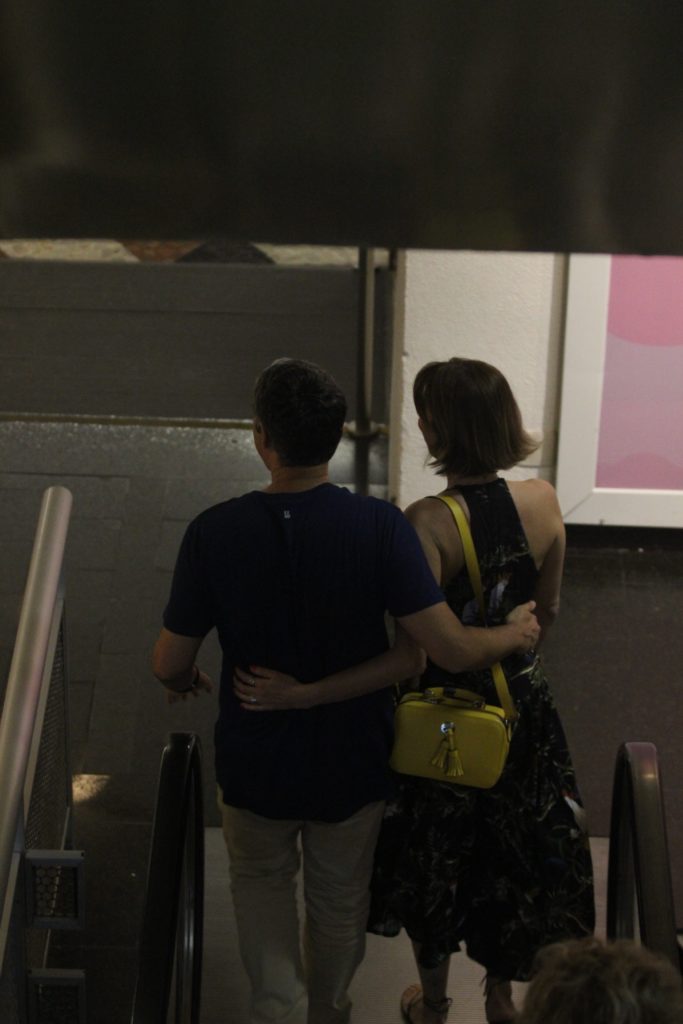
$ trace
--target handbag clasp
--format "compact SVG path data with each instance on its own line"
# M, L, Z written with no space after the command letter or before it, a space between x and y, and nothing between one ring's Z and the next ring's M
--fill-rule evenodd
M426 689L423 693L422 696L425 702L432 704L437 705L441 703L443 698L434 691L430 689Z

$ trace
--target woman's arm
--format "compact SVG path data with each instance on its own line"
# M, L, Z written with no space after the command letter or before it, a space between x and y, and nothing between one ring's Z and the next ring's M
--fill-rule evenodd
M233 678L234 691L245 710L256 711L310 708L319 704L332 703L364 695L395 684L405 679L422 673L426 661L424 653L397 624L395 644L392 648L373 658L312 683L302 684L291 676L259 666L251 666L248 673L236 668Z
M549 511L554 528L554 535L541 565L535 589L536 613L541 629L540 644L559 613L561 587L563 572L566 543L565 529L554 489L552 495L554 500L549 503Z
M548 482L541 479L533 479L525 481L509 482L509 488L521 519L538 572L534 595L537 616L541 627L541 641L555 620L559 611L566 541L564 524L555 488Z

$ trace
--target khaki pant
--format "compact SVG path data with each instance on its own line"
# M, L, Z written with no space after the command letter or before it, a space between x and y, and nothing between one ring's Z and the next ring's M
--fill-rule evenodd
M369 905L369 885L376 842L384 807L383 802L369 804L341 823L274 820L223 804L219 789L219 806L223 819L223 830L230 859L230 875L241 957L251 983L250 1024L347 1024L352 1009L347 990L365 951L365 930ZM296 897L296 880L302 851L305 915L302 952Z

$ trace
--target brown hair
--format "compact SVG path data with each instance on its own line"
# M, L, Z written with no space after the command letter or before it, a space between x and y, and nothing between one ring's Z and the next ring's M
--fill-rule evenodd
M419 416L435 435L430 451L433 458L431 464L442 475L452 473L464 476L476 476L510 468L533 452L537 445L524 429L519 409L506 378L496 367L481 361L454 357L447 361L427 363L417 374L413 388L414 403Z
M530 983L518 1024L679 1024L683 1019L683 990L680 976L672 964L630 941L622 940L605 944L594 938L556 943L540 951L536 959L537 972Z

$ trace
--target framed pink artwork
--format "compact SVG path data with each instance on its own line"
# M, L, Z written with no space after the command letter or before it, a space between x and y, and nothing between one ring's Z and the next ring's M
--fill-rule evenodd
M602 256L570 256L566 314L556 487L566 523L683 527L683 257Z

